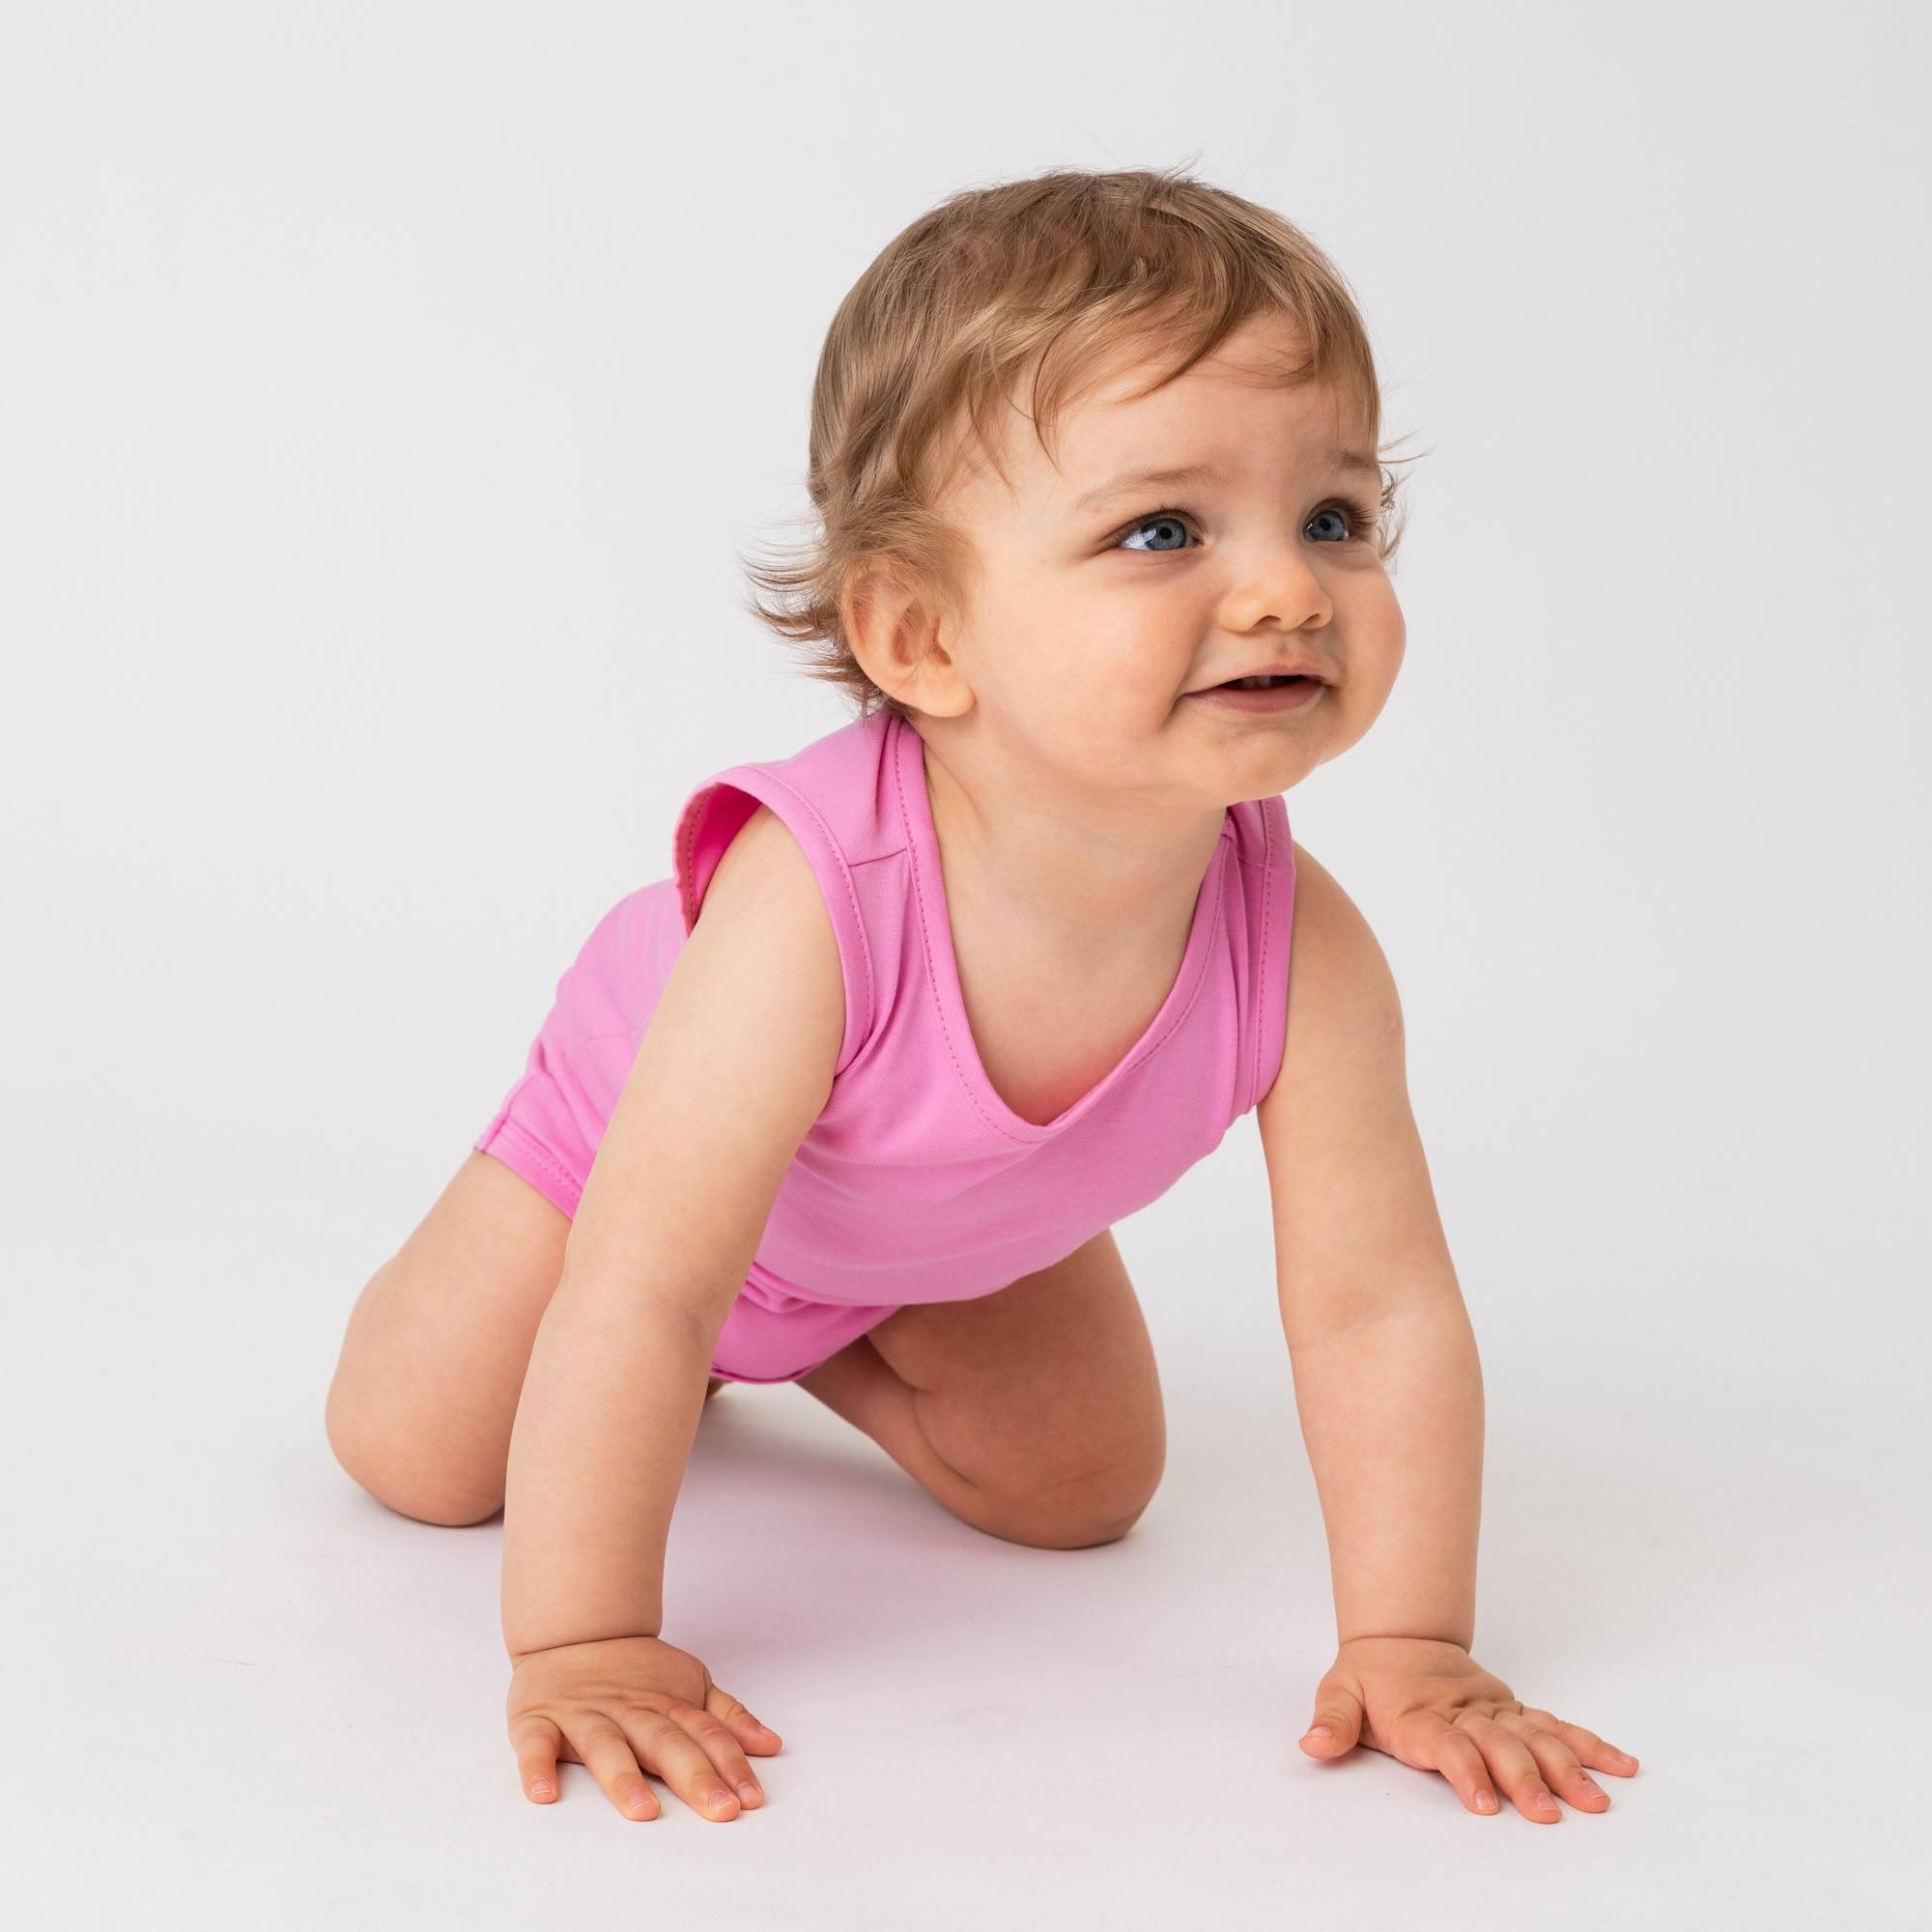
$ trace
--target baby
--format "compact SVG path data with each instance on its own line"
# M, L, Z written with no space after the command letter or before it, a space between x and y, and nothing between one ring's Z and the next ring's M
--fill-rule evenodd
M1446 1777L1468 1809L1545 1821L1609 1803L1585 1767L1629 1776L1636 1761L1588 1729L1526 1703L1471 1657L1484 1415L1479 1359L1410 1109L1398 992L1375 935L1338 882L1290 837L1283 793L1363 738L1386 701L1405 649L1378 378L1364 324L1334 265L1285 218L1179 171L1054 172L956 196L911 223L864 272L831 323L812 391L809 486L819 523L799 564L754 568L753 611L849 695L858 716L786 758L731 767L691 792L676 821L671 874L623 897L589 934L504 1102L423 1221L357 1299L327 1403L328 1442L350 1476L399 1513L452 1525L505 1512L502 1592L510 1736L528 1799L554 1800L559 1760L582 1762L624 1817L659 1815L647 1771L716 1820L764 1802L752 1763L781 1740L660 1629L667 1532L703 1404L724 1380L797 1383L870 1437L943 1507L986 1534L1057 1550L1121 1539L1146 1509L1165 1463L1163 1406L1148 1331L1110 1226L1159 1196L1252 1111L1269 1178L1280 1314L1329 1544L1339 1642L1301 1748L1331 1759L1360 1744Z

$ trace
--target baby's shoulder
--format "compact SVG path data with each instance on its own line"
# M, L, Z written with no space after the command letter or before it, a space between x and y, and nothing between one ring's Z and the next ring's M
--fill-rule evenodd
M784 895L783 903L821 903L819 886L810 860L783 818L760 801L737 829L711 873L697 913L719 901L722 887L729 903L769 906L775 894Z
M693 915L692 930L673 970L683 995L673 1009L694 1014L709 1053L717 1050L705 1028L726 1027L756 1039L768 1068L786 1072L793 1087L824 1095L841 1053L846 1024L844 975L840 952L818 879L811 863L781 817L761 804L741 824L713 868Z
M1281 1069L1263 1106L1293 1090L1306 1096L1312 1087L1360 1070L1365 1059L1401 1054L1403 1022L1399 994L1388 960L1367 918L1333 874L1296 840L1293 847L1295 880L1291 926L1285 1043Z

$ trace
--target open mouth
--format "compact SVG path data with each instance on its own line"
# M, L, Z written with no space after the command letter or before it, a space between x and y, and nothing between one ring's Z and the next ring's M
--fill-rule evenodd
M1322 680L1306 674L1244 677L1191 693L1195 699L1221 710L1261 713L1286 713L1301 711L1318 702L1326 686Z

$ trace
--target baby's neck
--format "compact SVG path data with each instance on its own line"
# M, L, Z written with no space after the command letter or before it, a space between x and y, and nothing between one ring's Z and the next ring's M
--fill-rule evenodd
M1011 945L1030 954L1134 974L1144 966L1170 966L1187 941L1199 891L1223 831L1225 808L1189 830L1151 834L1138 846L1123 837L1124 815L1109 803L1046 792L995 760L985 761L935 732L920 734L927 797L955 940L966 927L977 944Z

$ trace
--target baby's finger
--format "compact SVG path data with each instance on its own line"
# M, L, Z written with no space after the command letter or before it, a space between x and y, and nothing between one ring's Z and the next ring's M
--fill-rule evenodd
M1595 1811L1606 1808L1610 1802L1606 1793L1588 1775L1570 1747L1549 1728L1532 1723L1526 1715L1499 1715L1497 1720L1522 1741L1548 1785L1575 1807Z
M617 1809L626 1817L643 1821L657 1818L662 1808L642 1775L625 1731L609 1715L590 1711L566 1727L569 1740Z
M1582 1726L1555 1719L1548 1714L1525 1709L1524 1717L1544 1720L1544 1728L1551 1731L1565 1743L1582 1764L1614 1775L1630 1776L1637 1770L1637 1759L1605 1743L1599 1735Z
M1467 1734L1443 1720L1439 1729L1420 1743L1418 1749L1449 1782L1469 1810L1494 1815L1500 1807L1481 1750Z
M775 1754L781 1747L782 1741L780 1735L754 1718L741 1702L713 1683L706 1695L706 1709L724 1722L748 1750L756 1749L762 1754Z
M511 1732L511 1741L518 1755L520 1779L527 1797L533 1802L544 1803L554 1802L557 1791L557 1755L562 1743L562 1734L554 1721L542 1717L533 1715L520 1719Z
M628 1714L627 1731L641 1762L646 1763L697 1812L721 1822L736 1817L742 1806L720 1776L707 1752L668 1712L639 1710ZM704 1715L694 1705L675 1701L668 1708L701 1721Z
M1492 1719L1479 1719L1468 1726L1488 1764L1492 1776L1525 1817L1536 1823L1559 1822L1563 1813L1556 1800L1545 1783L1536 1760L1522 1741Z
M763 1792L732 1729L719 1717L689 1703L674 1703L668 1711L698 1743L724 1780L734 1789L741 1804L747 1807L763 1804Z

